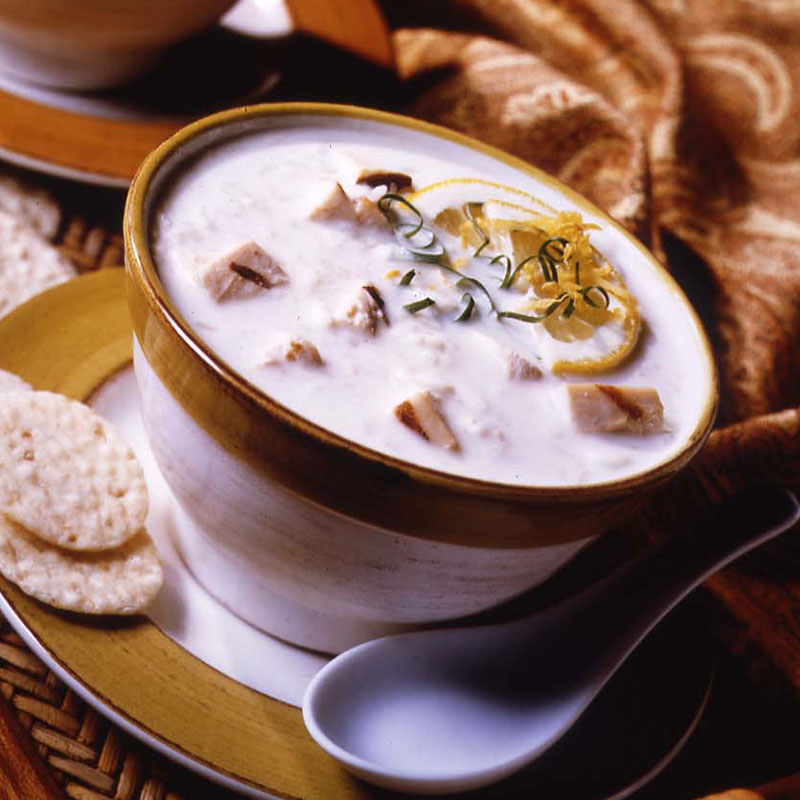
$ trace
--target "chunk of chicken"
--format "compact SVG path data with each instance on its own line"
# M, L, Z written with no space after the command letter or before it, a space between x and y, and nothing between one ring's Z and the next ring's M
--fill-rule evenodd
M542 377L542 370L530 361L516 352L511 352L508 358L508 375L511 380L534 380Z
M313 208L309 215L309 219L317 221L341 221L355 223L360 226L391 232L391 225L374 200L364 196L358 197L354 200L346 194L338 182L329 186L322 197Z
M361 288L354 302L341 316L334 319L330 324L334 327L351 327L364 332L371 336L376 335L380 320L384 321L386 325L390 324L385 309L385 304L380 293L374 285L368 284Z
M356 179L356 183L362 185L366 185L373 188L380 186L386 186L389 192L397 192L412 188L412 177L399 171L368 169L366 168L361 171Z
M198 272L198 279L202 286L207 289L214 300L219 301L231 298L238 298L251 296L259 292L287 283L289 279L287 275L277 262L257 244L251 241L238 247L224 256L203 266Z
M459 450L459 444L437 407L435 402L430 392L423 391L400 403L394 410L395 415L399 421L424 438L432 443L450 450Z
M391 231L391 225L386 217L380 209L377 203L367 197L357 197L353 203L356 219L359 225L365 226L381 230Z
M324 362L316 346L306 339L300 338L293 338L278 346L273 354L266 359L265 365L277 365L286 362L296 362L315 367L322 366Z
M571 384L567 387L569 396L573 421L582 432L625 432L641 434L657 433L664 429L663 407L657 390L651 387L637 387L595 384Z
M309 214L309 219L317 221L327 221L338 220L356 222L356 210L351 200L337 181L322 187L321 195Z

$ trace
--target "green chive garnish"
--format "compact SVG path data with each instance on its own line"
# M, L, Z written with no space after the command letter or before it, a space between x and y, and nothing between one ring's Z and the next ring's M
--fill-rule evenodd
M561 237L553 237L544 241L540 247L538 253L538 261L544 277L547 282L558 282L557 264L562 262L568 244L567 240Z
M458 277L456 285L464 289L475 287L483 293L498 318L506 318L531 323L540 323L561 309L563 317L568 320L576 311L576 302L579 296L591 307L608 309L610 305L609 293L600 285L581 287L581 262L574 262L575 283L579 288L573 291L562 291L544 310L542 314L528 314L512 311L499 311L490 293L481 281L460 271L449 264L446 250L433 231L425 226L422 213L403 195L388 192L378 202L379 207L392 223L398 241L412 260L432 264ZM544 240L536 254L526 257L514 267L510 256L502 254L490 258L489 265L502 265L503 275L499 285L503 289L511 289L519 272L530 262L537 261L545 281L551 283L559 283L559 266L565 266L570 241L562 237L551 237ZM462 210L482 241L471 256L477 259L490 243L490 238L479 224L478 215L484 206L481 202L465 202ZM462 296L463 307L454 321L465 322L476 313L476 301L468 290ZM426 297L402 306L413 314L437 304L432 298ZM414 215L414 222L401 221L394 212L393 204L399 204ZM384 304L377 290L369 285L364 287L375 300L385 317ZM416 269L410 269L400 279L400 286L409 286L416 275ZM593 252L599 256L599 252L592 248Z
M412 229L406 234L406 238L410 238L420 231L423 227L423 217L413 204L400 194L392 193L386 193L378 201L378 208L387 215L391 213L391 206L393 202L399 203L408 209L415 215L417 222L408 226Z
M581 294L587 304L594 307L607 309L610 304L610 298L607 291L603 287L596 285L592 285L582 289ZM590 293L594 291L600 294L603 300L603 304L602 305L591 298Z
M408 249L408 253L413 261L428 263L444 267L443 259L447 256L442 245L438 248L427 250L416 250Z
M537 258L537 256L529 256L519 263L516 267L501 284L501 288L511 288L520 270L529 262Z
M500 283L500 288L507 288L507 282L510 278L512 270L512 263L510 257L504 254L500 254L491 259L490 264L491 265L498 263L504 265L504 275Z
M540 247L540 253L542 253L548 258L557 262L562 261L568 244L568 241L562 237L554 237L546 240ZM555 247L555 253L550 251Z
M546 309L542 315L530 315L517 312L507 311L499 312L497 317L504 318L509 318L530 323L537 323L543 321L553 314L562 303L568 296L568 293L563 293L557 298Z
M438 265L447 256L443 245L439 242L434 232L424 226L424 218L417 208L408 200L400 194L386 193L378 202L379 207L389 217L392 203L399 203L412 212L416 219L414 223L402 222L394 222L395 234L399 242L414 260Z
M405 305L402 307L410 313L414 314L431 306L435 305L435 301L430 297L426 297L422 299Z
M482 242L473 254L473 258L477 258L481 253L490 243L490 239L482 229L474 214L474 209L481 210L484 204L477 202L468 202L463 205L463 210L468 219L482 240Z
M503 311L498 313L498 318L507 318L530 323L538 323L546 319L549 314L538 316L509 311Z
M444 264L440 264L439 266L459 276L458 286L464 288L468 285L476 286L487 298L493 311L498 311L491 295L484 285L478 279L465 275L457 270Z
M469 320L473 313L475 306L474 298L467 292L462 295L462 302L465 302L465 306L460 313L455 319L456 322L461 322Z
M412 224L408 223L401 223L395 230L395 234L402 245L414 250L424 250L431 247L437 240L435 234L430 230L424 227L419 228Z

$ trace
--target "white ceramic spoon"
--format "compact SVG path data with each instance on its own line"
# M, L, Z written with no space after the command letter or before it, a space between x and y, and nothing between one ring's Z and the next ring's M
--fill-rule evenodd
M798 502L791 493L767 487L729 500L699 525L647 551L570 600L533 616L497 625L432 630L392 636L362 644L336 657L315 676L306 692L302 709L306 726L317 743L351 772L374 784L401 791L436 795L477 788L507 777L535 759L569 729L632 650L670 609L713 572L791 526L800 516ZM690 653L676 653L676 658L692 657Z

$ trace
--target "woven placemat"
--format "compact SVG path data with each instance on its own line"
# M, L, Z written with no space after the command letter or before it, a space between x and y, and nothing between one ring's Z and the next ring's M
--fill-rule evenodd
M132 740L106 721L72 692L41 662L32 654L4 620L0 620L0 693L13 709L22 728L29 736L48 771L68 796L77 800L95 800L113 798L120 800L177 800L186 796L172 791L161 776L163 772L148 754L138 748Z
M79 271L84 272L96 269L116 266L122 267L124 261L122 236L118 233L110 233L103 227L92 225L82 216L73 216L66 225L59 243L61 249L73 262Z

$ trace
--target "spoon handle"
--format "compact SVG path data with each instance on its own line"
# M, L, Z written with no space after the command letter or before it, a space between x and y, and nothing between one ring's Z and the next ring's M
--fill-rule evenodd
M563 635L555 634L564 649L558 662L572 664L574 685L592 683L597 691L621 662L666 614L691 591L713 573L746 552L776 536L800 519L800 506L792 492L773 487L744 492L712 509L711 514L648 550L574 598L546 614L546 624L552 631L563 625Z
M739 493L712 509L710 513L653 548L643 556L642 570L646 570L647 583L642 586L643 598L649 602L651 614L661 612L659 618L708 577L742 555L787 530L800 518L800 505L792 492L776 487L766 487Z

